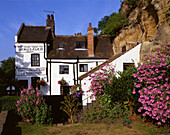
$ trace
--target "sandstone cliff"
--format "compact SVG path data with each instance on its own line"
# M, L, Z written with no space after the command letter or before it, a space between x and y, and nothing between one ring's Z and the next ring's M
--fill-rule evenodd
M144 58L148 58L149 54L150 54L154 55L156 51L160 49L165 45L170 44L170 28L169 23L165 21L163 12L167 10L170 6L170 2L169 4L167 4L168 0L154 0L149 4L147 4L147 0L139 0L138 5L130 14L128 18L129 24L131 24L127 27L121 30L119 35L114 39L113 44L113 48L114 54L115 54L119 53L122 49L123 45L127 47L128 50L129 46L129 45L133 44L144 43L142 44L141 53L141 60Z

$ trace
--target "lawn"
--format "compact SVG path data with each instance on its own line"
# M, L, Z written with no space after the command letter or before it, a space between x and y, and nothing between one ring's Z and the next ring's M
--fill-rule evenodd
M29 123L25 123L21 122L18 123L17 127L21 129L21 134L24 135L114 135L152 135L166 133L170 133L170 128L166 127L163 128L163 127L158 128L157 126L147 123L143 123L142 121L134 121L132 124L132 128L128 128L122 125L121 121L119 120L112 120L114 121L108 120L101 120L103 121L85 122L71 125L56 126L58 125L48 126L44 126L38 127Z

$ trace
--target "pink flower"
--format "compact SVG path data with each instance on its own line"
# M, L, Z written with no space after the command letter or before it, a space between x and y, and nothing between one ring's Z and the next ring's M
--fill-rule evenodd
M114 68L111 68L111 71L114 71Z
M18 109L18 111L21 111L21 109Z
M30 121L30 119L27 119L27 123L31 122Z
M162 79L162 76L158 76L158 79Z
M29 85L30 89L32 89L32 87L33 86Z
M137 83L136 88L140 88L141 86L141 84L138 84Z
M135 94L136 94L135 88L132 93Z
M109 79L109 84L111 84L111 81Z
M28 102L30 100L27 98L24 99Z
M162 124L159 122L156 124L160 126Z
M39 103L39 101L36 101L36 105L40 104Z
M162 119L162 122L165 123L167 121L164 119Z

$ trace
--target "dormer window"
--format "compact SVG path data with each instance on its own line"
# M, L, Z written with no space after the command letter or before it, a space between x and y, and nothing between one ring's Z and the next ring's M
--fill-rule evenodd
M63 48L64 47L63 43L59 43L59 48Z
M126 46L123 46L122 48L122 52L125 52L126 50Z
M86 46L86 42L84 41L76 41L76 49L86 49L87 47Z

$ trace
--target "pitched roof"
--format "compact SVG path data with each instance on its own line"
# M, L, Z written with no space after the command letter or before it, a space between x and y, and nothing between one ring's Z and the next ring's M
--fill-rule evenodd
M58 35L57 37L56 35L53 41L52 49L50 50L48 54L48 58L77 58L77 55L80 58L89 58L88 53L88 49L76 49L76 42L79 41L84 41L86 44L87 47L87 35L78 35L66 36ZM94 36L94 57L91 58L110 58L113 54L111 41L110 37L99 35L98 36ZM62 43L63 43L63 49L59 49L59 44Z
M45 26L33 26L25 25L23 22L17 34L18 38L18 42L43 42L47 41L49 33L50 33L50 28Z

